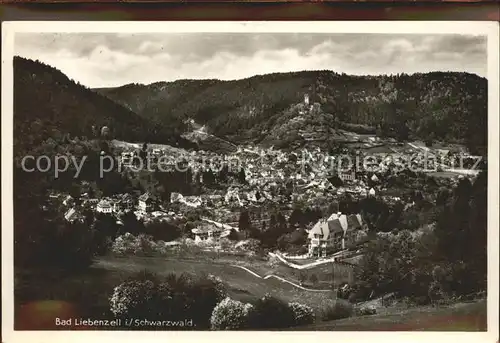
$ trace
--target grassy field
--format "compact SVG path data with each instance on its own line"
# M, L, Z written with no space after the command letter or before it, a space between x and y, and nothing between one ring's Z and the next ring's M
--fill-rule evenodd
M101 258L84 273L71 275L36 271L22 273L18 272L15 279L16 330L34 329L34 324L25 324L26 313L32 313L34 304L44 303L41 310L37 310L37 329L50 329L58 310L53 307L66 308L66 313L73 316L108 319L113 317L109 311L109 299L114 287L134 273L146 269L159 275L184 272L196 274L209 273L220 277L227 284L229 295L234 299L250 302L268 293L287 301L296 301L313 307L318 315L327 302L335 299L334 292L314 292L302 290L274 278L261 279L233 265L243 265L262 276L274 274L295 282L297 271L283 265L273 266L264 261L245 261L241 259L224 257L218 260L205 260L151 257L133 257L129 258L107 257ZM456 330L471 331L486 330L486 303L484 302L458 304L442 308L425 307L415 308L398 307L380 308L377 315L358 317L326 322L318 322L311 326L296 328L300 330L339 330L343 331L402 330ZM324 279L331 275L331 263L310 269L307 273L314 273L323 278L317 287L328 284ZM40 325L40 317L50 318Z
M333 299L333 293L324 293L310 292L299 289L289 284L273 278L263 280L239 268L234 267L234 264L241 264L227 258L220 261L206 261L186 260L155 258L110 258L102 259L93 267L115 272L129 271L131 273L146 269L161 275L165 275L173 272L178 273L186 272L198 275L202 273L212 274L221 278L228 286L230 296L241 301L250 301L263 296L268 293L276 296L286 301L300 301L315 307L319 307L326 299ZM254 262L247 263L246 267L262 276L268 275L273 273L271 269L263 262ZM274 272L274 274L282 276L279 273ZM260 265L260 269L255 267ZM286 277L285 273L281 274Z
M299 278L304 277L303 286L305 287L319 289L331 289L333 284L337 286L342 283L350 281L352 278L352 268L347 266L335 263L327 263L321 265L315 266L311 268L299 270L291 268L283 264L280 264L272 267L265 265L253 265L254 270L261 275L268 275L273 274L284 278L298 284L300 283ZM314 275L316 276L318 281L315 283L310 279Z
M63 302L71 305L75 312L82 316L110 318L109 308L109 299L114 287L133 274L146 269L161 276L171 273L212 274L221 278L227 285L229 294L232 298L247 302L252 301L269 293L288 302L295 301L309 305L319 312L326 301L335 299L334 292L310 292L273 278L265 279L260 279L246 271L233 266L241 260L233 260L226 258L219 260L203 260L150 257L105 257L99 259L84 273L69 275L63 275L59 273L39 272L20 273L16 274L15 295L16 308L19 314L22 306L30 303L49 300ZM272 269L264 262L252 261L245 266L262 276L272 274ZM294 274L284 266L279 274L285 276Z
M378 315L353 317L334 321L322 322L307 326L296 328L293 330L316 331L487 331L487 309L485 300L480 301L471 303L461 303L439 308L429 306L416 308L398 308L388 309L385 313Z

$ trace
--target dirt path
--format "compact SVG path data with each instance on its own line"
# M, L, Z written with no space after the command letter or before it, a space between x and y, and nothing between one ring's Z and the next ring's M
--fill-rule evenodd
M342 263L338 261L337 260L340 255L340 254L335 255L330 258L326 259L319 260L308 264L296 264L289 261L278 253L275 253L269 252L269 256L278 258L281 262L288 266L288 267L301 270L304 269L308 269L325 264L334 263ZM342 264L351 265L350 263L345 263L345 262Z
M237 265L231 265L234 267L242 269L246 271L256 277L265 280L270 278L274 278L278 280L289 284L294 286L295 287L306 291L317 292L331 292L331 290L323 290L306 288L293 282L273 274L263 277L245 267Z

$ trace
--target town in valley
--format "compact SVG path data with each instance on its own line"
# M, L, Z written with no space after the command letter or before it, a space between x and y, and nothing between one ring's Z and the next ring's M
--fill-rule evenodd
M341 34L281 35L240 33L128 35L86 33L21 33L17 39L14 60L14 214L15 326L17 330L71 330L75 325L94 330L333 330L348 331L441 330L486 331L487 147L487 80L482 73L486 62L486 37L464 35L371 35ZM249 56L275 67L270 71L248 62ZM355 73L352 62L372 67ZM279 67L273 58L290 54ZM373 54L387 61L378 65ZM452 57L444 65L442 54Z

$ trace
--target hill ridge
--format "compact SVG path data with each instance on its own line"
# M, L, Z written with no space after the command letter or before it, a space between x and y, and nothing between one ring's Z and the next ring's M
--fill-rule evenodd
M194 80L159 83L134 87L101 89L97 91L130 108L142 116L163 121L191 118L202 125L207 125L210 133L230 141L257 144L265 142L278 147L282 139L274 134L278 132L285 116L291 119L301 117L297 105L304 104L304 94L310 94L308 106L318 104L316 111L320 119L310 116L300 128L313 134L319 126L326 129L326 136L333 130L342 129L344 124L368 127L372 134L376 129L380 135L404 140L410 138L425 140L440 140L465 143L473 150L485 150L487 117L487 80L474 74L457 72L439 72L368 76L348 75L326 70L258 75L234 81ZM288 136L298 140L298 127L288 127ZM287 139L282 145L288 146L294 139Z

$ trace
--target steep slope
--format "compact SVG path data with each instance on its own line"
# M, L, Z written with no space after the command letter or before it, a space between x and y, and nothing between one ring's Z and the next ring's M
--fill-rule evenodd
M19 57L14 57L14 145L16 154L28 151L50 137L56 137L68 134L73 136L92 138L95 134L96 128L108 127L112 136L129 141L141 142L146 140L162 143L183 144L184 140L180 138L175 126L170 123L158 123L144 118L103 96L71 80L59 70L42 63Z
M268 135L283 127L283 116L290 120L300 115L300 111L294 111L295 105L302 103L305 92L310 95L310 104L318 103L319 107L314 110L322 115L318 121L311 117L310 131L320 126L327 131L345 128L377 133L401 139L414 138L425 140L445 140L466 143L472 149L483 149L486 145L487 105L487 80L472 74L463 73L439 72L423 74L384 76L352 76L326 71L306 71L302 72L261 75L241 80L229 81L207 80L185 80L147 85L129 85L112 89L100 89L99 92L149 118L156 118L161 121L168 121L179 118L192 118L197 122L207 125L213 134L236 141L259 142L273 139ZM299 131L287 131L292 136L298 136Z

